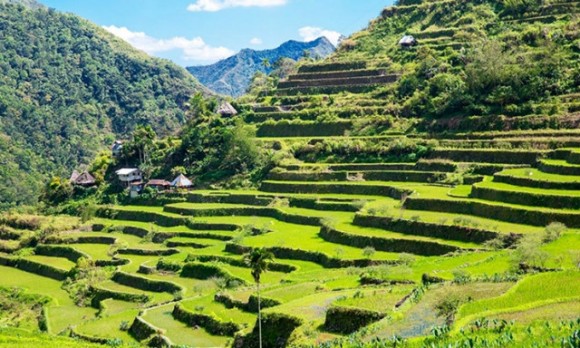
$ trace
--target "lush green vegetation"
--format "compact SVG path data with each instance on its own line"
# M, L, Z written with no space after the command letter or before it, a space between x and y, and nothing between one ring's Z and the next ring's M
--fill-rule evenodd
M386 56L392 61L392 69L401 72L403 76L397 85L385 92L385 98L402 98L401 113L408 116L430 116L437 117L504 114L514 116L535 113L556 113L564 106L558 102L558 95L578 92L578 36L576 28L579 20L571 14L578 11L574 3L566 4L537 1L501 1L492 0L465 3L418 1L396 8L386 9L380 17L370 23L368 29L355 34L342 44L338 56L342 59L373 59ZM415 35L420 45L410 50L401 50L396 43L405 34ZM548 13L554 16L546 22L525 20Z
M163 130L145 125L134 128L118 160L102 153L89 166L99 185L86 191L57 178L44 188L45 213L70 213L79 217L6 214L0 217L0 311L7 325L78 337L85 341L113 345L120 344L257 347L261 341L265 347L479 347L518 346L577 347L579 343L580 226L578 157L580 142L573 94L578 86L577 2L546 2L540 8L532 1L408 1L387 10L365 30L346 40L332 60L299 65L296 73L275 87L276 77L255 81L257 90L233 103L242 113L234 118L215 115L217 101L197 95L190 99L184 128L172 137L163 137ZM113 172L122 165L138 166L148 178L169 179L185 173L196 182L195 191L146 189L132 200ZM419 46L404 50L396 44L404 32L417 36ZM0 341L14 342L14 331L0 331ZM24 344L45 339L33 334L20 338Z
M0 127L0 206L15 204L30 204L36 201L40 187L50 173L68 178L73 168L90 162L100 150L109 147L116 138L123 138L137 125L149 124L160 134L168 135L186 122L185 104L195 91L204 90L186 71L167 61L151 58L111 35L101 28L72 14L64 14L44 8L33 9L19 5L0 4L0 25L3 29L0 34L0 116L3 120Z

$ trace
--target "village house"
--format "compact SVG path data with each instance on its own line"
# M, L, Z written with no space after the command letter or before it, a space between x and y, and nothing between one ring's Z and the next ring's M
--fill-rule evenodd
M188 189L192 187L193 187L193 182L186 177L182 174L180 174L171 184L171 186L178 189L183 188Z
M95 186L96 184L96 179L87 171L80 173L78 171L74 170L70 178L70 182L72 185L79 186L88 187Z
M120 157L120 156L122 153L123 146L123 142L119 140L116 140L113 144L111 148L112 156L115 158Z
M171 183L165 180L157 179L152 179L147 182L146 187L149 187L158 191L160 191L167 190L171 188Z
M130 183L141 181L143 180L143 174L139 169L135 168L123 168L121 169L116 171L118 178L121 182L129 184Z
M221 116L230 117L234 116L238 114L238 112L230 103L226 102L223 102L219 108L218 107L217 113L221 115Z
M129 193L131 198L135 198L139 196L143 190L145 185L142 181L137 181L135 182L129 183Z
M417 45L418 43L416 39L411 35L406 35L399 41L399 45L404 48L409 48Z

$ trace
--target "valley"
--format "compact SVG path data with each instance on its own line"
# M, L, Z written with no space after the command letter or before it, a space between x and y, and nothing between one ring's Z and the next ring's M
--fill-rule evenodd
M369 27L344 40L335 53L325 60L302 60L287 78L229 101L236 114L219 114L225 101L198 94L188 102L187 121L179 133L157 137L149 127L136 128L120 154L102 152L88 167L96 179L89 189L59 178L43 189L43 209L10 211L0 215L0 346L45 347L140 346L165 347L576 347L580 346L580 76L580 8L575 1L544 1L533 6L493 0L466 1L402 0L370 22ZM120 181L124 173L138 171L146 177L130 183ZM255 252L265 257L256 279ZM407 48L403 36L411 35L418 41Z

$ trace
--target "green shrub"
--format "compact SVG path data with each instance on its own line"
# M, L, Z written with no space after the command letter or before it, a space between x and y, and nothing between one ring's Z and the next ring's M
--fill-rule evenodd
M128 329L128 333L138 341L143 341L157 334L159 329L154 327L150 324L140 317L136 317L132 324Z
M307 261L317 263L326 268L366 267L371 265L382 264L393 264L397 263L396 261L384 260L377 261L377 260L360 259L354 260L346 260L338 258L334 258L324 253L277 246L269 248L276 258L281 259L286 259ZM246 254L251 250L251 248L231 243L227 243L225 250L227 252L241 255ZM341 250L340 246L337 250Z
M68 276L70 272L63 270L53 267L49 265L29 260L22 258L13 258L7 257L0 255L0 265L3 265L17 268L23 270L27 272L33 273L60 281L64 281Z
M463 270L456 270L452 272L453 274L453 282L459 284L466 284L470 282L471 281L471 277L469 273Z
M380 185L358 185L335 183L337 184L313 184L309 183L299 184L291 184L282 182L266 181L261 184L261 191L272 192L303 193L311 193L324 194L328 193L339 194L364 195L378 195L390 197L397 199L401 199L404 194L409 192L406 190L390 186Z
M179 263L174 261L166 260L162 258L157 262L156 269L159 270L173 272L180 272L182 267L183 266Z
M361 69L365 69L367 65L366 61L352 61L350 62L343 62L329 63L319 64L305 65L301 66L298 70L299 73L318 73L332 71L357 70Z
M35 255L41 255L57 257L61 257L65 258L74 263L76 263L81 258L91 259L86 253L80 252L73 248L55 245L38 245L35 249Z
M459 297L455 295L456 296L450 295L452 296L447 296L438 301L435 305L435 310L437 311L437 315L440 317L448 318L455 314L460 305L462 301Z
M367 310L357 308L333 306L327 310L326 317L324 325L325 329L334 332L346 334L349 334L358 330L361 328L384 318L385 314L383 313Z
M289 345L289 341L294 330L303 324L303 320L286 314L278 313L267 313L262 313L262 338L264 347L285 347ZM237 336L233 346L245 348L253 348L258 346L258 326L256 323L252 332L245 336Z
M363 250L363 256L369 259L373 258L372 257L376 252L375 248L371 247L365 247Z
M182 267L180 275L182 277L198 279L204 280L209 279L223 279L223 288L233 288L247 283L242 279L234 276L227 271L221 268L216 264L207 264L196 262L188 262Z
M130 325L128 321L122 321L120 324L119 329L122 331L128 331L131 326Z
M0 224L9 226L16 229L22 229L34 231L40 229L43 221L40 217L31 215L2 214L0 217Z
M549 257L549 253L541 249L542 243L543 241L541 236L537 235L526 235L520 239L516 246L513 257L514 257L514 267L517 269L540 268L544 268Z
M567 227L563 224L558 222L554 222L545 227L543 241L546 243L554 241L560 238L561 235L567 231Z
M321 123L315 122L296 122L290 123L286 121L282 121L275 123L263 123L259 128L257 133L258 137L298 137L321 136L343 136L347 130L351 129L352 125L352 121L338 121Z

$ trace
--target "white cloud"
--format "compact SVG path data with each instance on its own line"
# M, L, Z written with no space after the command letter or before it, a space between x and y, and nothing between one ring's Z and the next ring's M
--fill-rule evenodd
M224 9L236 7L266 7L281 6L286 4L288 0L196 0L196 2L191 4L187 7L187 10L193 12L199 12L203 11L208 12L216 12Z
M119 27L113 25L109 26L104 26L104 29L126 41L136 48L152 55L157 53L178 50L182 52L184 60L193 61L210 62L226 58L236 53L225 47L214 47L207 45L201 37L197 37L192 39L188 39L184 37L175 37L168 39L158 39L150 36L143 32L134 32L125 27Z
M337 46L341 35L340 33L335 31L327 30L317 27L306 26L308 27L303 27L299 29L299 34L301 38L305 41L312 41L320 37L325 36L333 45Z
M263 44L263 40L259 38L255 37L250 40L250 44L256 46L262 45Z

